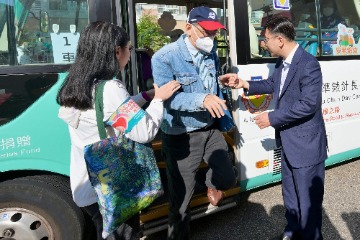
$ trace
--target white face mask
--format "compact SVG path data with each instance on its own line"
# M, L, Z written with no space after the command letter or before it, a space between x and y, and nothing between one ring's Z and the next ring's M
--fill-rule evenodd
M213 48L214 44L214 40L215 36L214 36L199 38L193 26L192 27L194 31L196 36L198 37L196 41L195 42L196 47L200 50L204 51L206 53L210 53Z
M331 16L334 12L334 8L324 8L323 11L324 16L329 17L327 16Z

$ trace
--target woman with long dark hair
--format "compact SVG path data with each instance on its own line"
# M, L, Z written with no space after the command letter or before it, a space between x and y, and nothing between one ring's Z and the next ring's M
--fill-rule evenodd
M95 86L101 82L106 81L104 88L103 101L104 123L111 116L124 101L130 97L123 83L115 78L125 67L129 61L132 48L128 35L123 28L107 22L95 22L90 24L81 32L74 64L70 68L69 73L57 96L57 101L61 106L58 116L68 124L72 144L71 149L70 178L72 192L75 203L90 215L97 229L97 238L102 240L102 219L97 202L96 194L89 180L84 157L84 146L100 140L94 107ZM126 136L135 141L144 143L152 140L158 131L163 117L163 101L169 98L180 86L178 82L174 80L159 88L154 83L154 89L131 97L140 107L152 99L146 111L146 115L138 122ZM123 224L106 239L140 239L139 215L136 215ZM106 126L108 137L116 137L123 131L123 127Z

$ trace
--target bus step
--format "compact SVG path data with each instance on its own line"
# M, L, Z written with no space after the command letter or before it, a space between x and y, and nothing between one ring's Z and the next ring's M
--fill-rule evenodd
M231 197L223 200L223 202L218 206L214 206L210 204L200 206L191 210L191 220L197 219L218 212L237 206L236 197ZM143 230L143 234L144 236L156 233L157 232L167 229L167 225L168 221L167 217L163 218L143 224L142 226Z

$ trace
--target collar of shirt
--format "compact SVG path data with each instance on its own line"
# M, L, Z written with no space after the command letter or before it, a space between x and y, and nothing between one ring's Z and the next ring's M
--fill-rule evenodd
M288 56L284 61L283 59L284 68L290 66L291 63L296 51L299 46L299 44L296 44L296 45L292 50Z
M207 66L206 65L206 59L211 57L211 55L206 55L204 54L193 46L190 42L189 38L185 37L184 41L188 49L193 61L196 70L200 78L203 82L205 88L211 93L213 92L214 88L214 81L215 77L208 77L210 76L210 72Z
M186 36L184 40L185 43L188 49L190 54L191 54L193 60L194 62L194 60L200 53L200 51L194 47L191 43L189 39L190 38Z

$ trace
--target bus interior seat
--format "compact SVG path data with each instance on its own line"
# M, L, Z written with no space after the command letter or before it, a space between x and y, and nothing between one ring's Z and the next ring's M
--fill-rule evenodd
M296 40L297 43L304 49L309 53L316 57L317 53L317 45L318 45L316 40L317 38L317 36L311 32L303 31L297 31L297 38L309 38L314 39L314 41L300 40ZM304 29L311 29L312 27L311 23L305 22L299 22L297 28Z
M358 26L356 25L350 25L349 28L353 28L354 29L354 33L353 35L355 42L355 44L360 44L359 39L360 41L360 31Z

